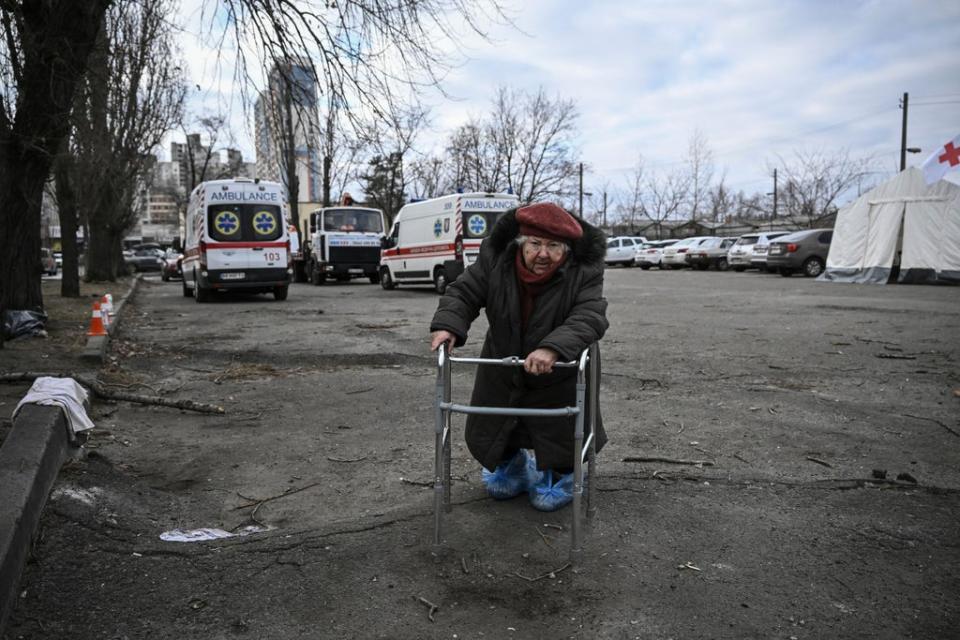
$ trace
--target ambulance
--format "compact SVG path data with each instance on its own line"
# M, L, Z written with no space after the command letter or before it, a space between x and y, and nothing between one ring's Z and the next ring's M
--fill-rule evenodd
M399 285L432 285L437 292L442 294L449 282L453 282L478 257L480 244L490 233L494 225L504 212L518 206L518 196L505 193L459 193L407 204L398 212L390 233L384 240L380 263L380 284L387 291Z
M184 258L182 264L184 297L194 297L199 303L208 302L216 291L239 290L254 293L272 293L277 301L286 300L292 272L290 265L290 242L287 221L288 212L284 187L277 183L244 178L208 181L197 186L191 194L185 224Z

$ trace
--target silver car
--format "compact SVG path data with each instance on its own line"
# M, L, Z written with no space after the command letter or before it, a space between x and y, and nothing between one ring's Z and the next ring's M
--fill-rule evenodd
M757 268L762 270L766 268L766 252L772 239L785 235L791 232L758 232L741 235L727 253L727 261L729 268L739 272L749 268Z
M687 266L686 255L688 251L692 251L702 243L714 238L714 236L698 236L683 239L674 244L663 249L662 264L662 268L669 269L681 268Z

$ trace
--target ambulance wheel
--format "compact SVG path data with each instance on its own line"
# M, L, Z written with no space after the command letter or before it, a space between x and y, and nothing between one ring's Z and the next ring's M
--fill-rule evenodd
M434 272L434 276L433 281L435 290L438 294L443 295L447 286L447 280L445 270L441 267L437 267Z
M194 297L197 303L205 303L210 301L212 292L208 289L201 286L195 273L194 282Z
M379 279L381 286L384 290L391 290L395 289L396 285L392 279L390 272L388 267L381 267Z
M184 298L189 298L193 296L192 290L186 286L185 277L182 282L182 294Z
M278 286L273 289L273 294L276 301L283 301L287 299L288 295L288 286Z

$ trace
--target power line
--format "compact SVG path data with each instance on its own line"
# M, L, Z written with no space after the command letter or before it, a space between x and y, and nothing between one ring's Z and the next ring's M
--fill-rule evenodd
M949 100L947 101L919 102L911 102L911 106L926 106L937 105L956 104L960 104L960 100Z

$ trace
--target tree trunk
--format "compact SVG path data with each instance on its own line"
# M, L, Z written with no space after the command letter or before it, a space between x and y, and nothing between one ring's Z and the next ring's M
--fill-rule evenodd
M69 113L77 82L82 75L109 0L78 2L71 0L26 0L12 4L19 12L21 49L16 54L23 70L16 88L16 113L0 112L0 310L42 308L40 257L41 198L44 184L49 176L52 161L69 130Z
M59 215L61 235L62 269L61 296L67 298L75 298L80 296L79 279L79 267L77 238L78 221L77 204L70 174L72 159L69 155L61 154L55 161L54 167L56 187L56 199Z
M89 224L90 234L87 244L87 260L85 280L89 282L94 281L116 281L118 273L118 254L122 255L121 240L113 231L109 224L96 220L91 220Z

